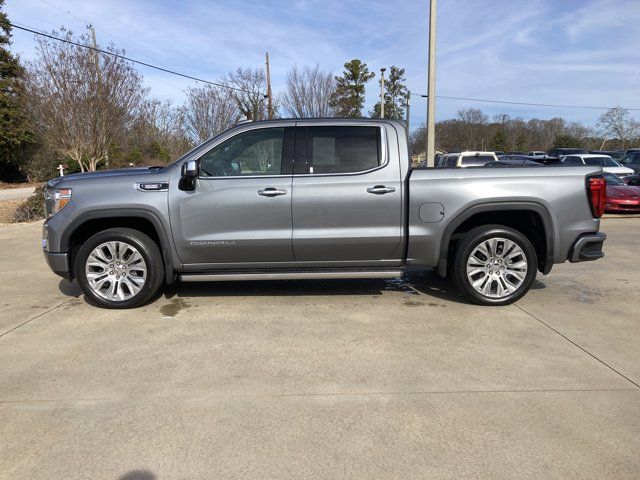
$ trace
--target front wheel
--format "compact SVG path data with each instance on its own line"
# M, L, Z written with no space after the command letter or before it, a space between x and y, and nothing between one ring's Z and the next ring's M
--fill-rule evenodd
M126 228L112 228L98 233L87 240L79 250L75 263L75 271L78 282L89 302L95 305L110 308L132 308L145 304L159 289L163 280L164 272L161 254L157 245L151 238L139 231Z
M506 305L519 299L529 290L535 278L537 269L537 258L535 250L530 241L518 231L508 227L499 225L487 225L472 229L461 240L456 251L453 268L453 281L464 296L474 303L486 305Z

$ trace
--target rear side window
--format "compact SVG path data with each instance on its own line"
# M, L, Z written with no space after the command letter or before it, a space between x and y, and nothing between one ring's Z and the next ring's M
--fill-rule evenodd
M380 129L376 127L346 126L342 127L307 127L306 160L306 165L304 169L296 168L297 173L322 174L343 173L353 173L365 171L378 167L381 163Z
M486 164L495 160L494 156L486 155L481 155L475 156L462 156L461 166L482 166Z

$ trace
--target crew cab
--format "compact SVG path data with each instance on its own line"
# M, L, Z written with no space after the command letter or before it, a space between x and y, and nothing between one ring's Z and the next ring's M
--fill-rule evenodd
M150 301L165 283L248 280L355 278L397 278L410 266L433 267L441 276L449 276L468 300L485 305L502 305L515 301L527 292L538 273L548 274L555 263L595 260L601 257L605 234L599 232L599 218L604 211L606 190L601 167L521 168L457 168L411 169L404 126L400 121L364 119L296 119L243 123L203 143L166 167L110 170L59 177L47 182L42 245L46 259L53 272L67 279L76 278L90 304L114 308L136 307Z

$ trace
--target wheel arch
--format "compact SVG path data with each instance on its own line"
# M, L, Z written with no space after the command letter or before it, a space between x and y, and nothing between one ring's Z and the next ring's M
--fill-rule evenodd
M74 270L73 266L80 246L93 235L106 229L122 227L134 229L146 234L156 242L160 249L165 272L165 280L167 284L172 284L176 276L172 258L170 239L160 219L152 212L140 209L110 209L102 211L92 211L78 216L74 221L64 232L61 237L61 244L66 246L70 256L69 265L72 277Z
M443 233L438 264L438 272L442 277L446 276L448 265L450 264L456 241L463 234L475 227L486 224L500 224L516 229L532 241L538 257L538 269L544 274L549 273L553 265L555 229L550 212L544 205L534 202L496 202L476 204L470 207L451 220L445 228ZM536 229L542 228L541 232Z

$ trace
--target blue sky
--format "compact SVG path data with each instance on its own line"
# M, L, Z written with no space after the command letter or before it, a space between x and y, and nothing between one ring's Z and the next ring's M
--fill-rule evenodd
M373 0L274 0L266 2L239 0L201 0L165 1L137 0L87 0L74 2L59 0L7 0L5 10L13 22L49 31L63 25L78 33L86 31L84 21L95 24L99 43L113 42L131 57L215 81L238 66L253 67L263 66L265 50L270 52L274 90L283 86L287 70L293 65L318 64L324 69L339 73L345 60L361 58L376 72L393 64L406 68L407 84L414 93L426 92L427 0L399 0L394 2ZM640 107L640 35L636 35L640 19L640 0L439 0L438 5L436 94L440 95L557 104ZM601 110L498 105L441 99L437 101L437 119L452 118L460 108L474 107L483 109L490 116L502 113L525 118L550 118L556 115L593 125ZM181 103L184 89L195 82L139 67L154 96ZM15 29L13 50L27 60L34 56L33 35ZM424 122L426 106L424 99L414 98L412 106L412 125ZM372 106L379 88L376 79L369 83L367 112ZM640 110L631 113L640 120Z

